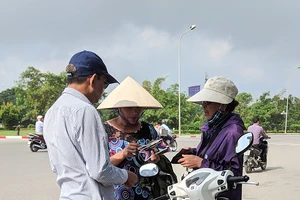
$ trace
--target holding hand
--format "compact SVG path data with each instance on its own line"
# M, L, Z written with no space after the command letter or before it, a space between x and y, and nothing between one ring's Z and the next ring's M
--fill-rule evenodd
M160 160L160 156L155 154L155 152L153 151L151 151L151 157L150 161L154 163L156 163Z
M128 175L128 179L127 180L124 184L127 188L131 188L132 187L138 182L138 178L136 174L132 172L127 170Z
M140 145L136 143L130 143L121 151L123 152L123 156L126 158L127 157L133 157L135 156L137 152L137 148L141 146Z
M182 157L184 157L178 160L178 161L183 167L192 168L200 168L201 164L203 159L198 156L194 155L183 154Z

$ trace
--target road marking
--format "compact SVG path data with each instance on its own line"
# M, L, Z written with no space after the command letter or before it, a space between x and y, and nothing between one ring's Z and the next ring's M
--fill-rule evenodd
M270 143L270 145L274 145L285 146L300 146L300 144L290 143Z
M28 139L28 136L0 136L0 139Z

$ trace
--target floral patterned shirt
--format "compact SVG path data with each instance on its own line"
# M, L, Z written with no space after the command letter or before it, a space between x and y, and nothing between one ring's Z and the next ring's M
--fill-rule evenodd
M141 128L134 132L126 133L128 132L123 132L119 130L107 122L105 122L104 125L109 138L109 151L110 157L121 151L127 146L127 144L134 141L142 146L147 144L153 139L157 139L158 135L154 127L150 124L146 122L141 122ZM150 191L140 186L138 181L132 188L128 188L123 185L114 185L114 195L116 200L148 200L152 199ZM138 175L140 166L142 166L145 162L143 157L139 154L135 157L129 157L123 160L117 167L131 171Z

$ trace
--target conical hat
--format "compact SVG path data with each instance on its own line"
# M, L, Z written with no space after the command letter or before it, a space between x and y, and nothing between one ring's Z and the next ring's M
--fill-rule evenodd
M97 108L98 109L110 109L114 108L131 107L140 107L154 109L162 108L162 106L152 95L133 79L132 78L128 76L125 80L120 83L105 99Z

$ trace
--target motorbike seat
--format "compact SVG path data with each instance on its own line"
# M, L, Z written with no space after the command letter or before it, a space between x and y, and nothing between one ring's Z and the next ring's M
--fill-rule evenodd
M260 155L262 150L256 146L252 146L250 150L250 155L256 158L258 158Z
M261 150L260 149L258 146L254 145L252 147L257 150Z
M35 133L29 133L29 137L44 137L42 135Z

